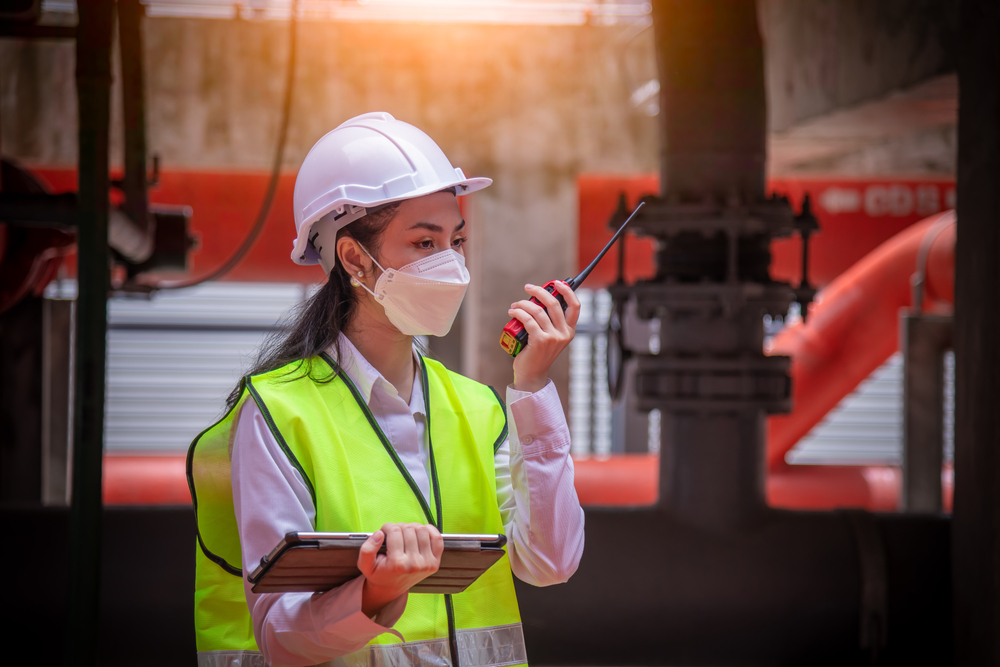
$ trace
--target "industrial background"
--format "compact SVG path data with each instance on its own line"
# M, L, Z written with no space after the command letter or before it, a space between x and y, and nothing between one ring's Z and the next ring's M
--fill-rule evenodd
M194 665L193 601L194 523L184 472L186 446L217 417L255 347L324 278L318 268L291 264L292 192L297 167L315 140L351 116L379 109L424 129L467 174L492 177L495 185L461 201L470 226L470 288L453 332L427 342L432 354L464 374L500 388L512 380L510 360L497 345L508 305L524 284L572 275L600 249L629 210L646 201L624 244L608 256L580 291L584 309L576 341L553 370L572 431L578 492L586 510L587 546L579 572L562 587L518 587L530 658L537 665L1000 665L1000 477L1000 84L1000 6L991 0L262 0L11 0L0 4L0 504L13 576L4 622L15 642L46 664Z

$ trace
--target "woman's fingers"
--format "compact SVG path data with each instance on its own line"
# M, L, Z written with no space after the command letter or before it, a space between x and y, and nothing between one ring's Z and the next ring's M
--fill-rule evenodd
M560 303L557 297L543 288L529 284L524 287L526 292L537 299L547 310L547 317L558 331L565 331L566 325L566 320Z
M544 331L555 331L555 328L544 308L540 305L530 300L525 299L512 304L512 308L519 308L531 315L532 319L538 324L540 329Z
M374 532L365 542L360 549L357 566L366 577L371 575L375 568L376 559L379 551L385 538L385 534L382 530Z
M530 338L537 340L544 335L544 332L533 314L527 308L532 306L536 308L540 308L535 304L524 301L514 303L507 313L522 323Z
M434 560L431 547L431 535L428 526L420 526L416 533L420 557L429 562Z
M563 281L556 281L555 285L556 289L566 302L567 306L565 313L565 320L569 327L575 330L579 317L581 305L579 300L575 292L568 284Z
M434 525L427 524L418 527L417 534L421 549L421 555L430 561L435 562L439 560L443 552L443 538L441 534Z
M573 339L580 309L580 302L569 285L558 280L554 287L566 302L567 308L564 314L557 297L536 286L526 285L526 290L542 303L547 304L547 310L537 303L524 300L512 304L509 314L522 323L529 336L528 347L514 359L515 388L527 391L537 391L545 386L552 363Z
M405 550L401 524L385 524L381 530L386 534L385 541L387 552L387 556L391 558L398 554L402 554Z
M431 525L427 526L431 541L431 548L433 557L439 561L443 553L443 536L435 526Z
M437 538L443 552L443 542L440 538L440 534L434 526L415 523L407 524L386 524L382 529L386 536L387 556L388 561L383 569L388 572L393 571L402 576L409 574L430 573L437 569L440 553L434 555L435 537Z
M411 524L385 524L379 532L371 536L362 546L358 559L358 567L367 579L363 595L385 602L395 599L438 570L443 549L443 539L440 533L433 525ZM387 551L386 556L379 556L378 551L384 541Z
M407 555L418 555L420 552L416 529L420 526L417 524L403 524L402 529L404 552Z

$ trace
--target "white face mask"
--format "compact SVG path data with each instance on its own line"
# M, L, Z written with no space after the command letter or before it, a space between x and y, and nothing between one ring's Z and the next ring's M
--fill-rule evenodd
M399 269L383 268L366 250L362 248L382 271L373 291L362 283L356 281L383 306L390 322L404 335L425 335L444 336L449 332L460 307L470 280L470 275L465 266L464 257L452 248L403 266Z

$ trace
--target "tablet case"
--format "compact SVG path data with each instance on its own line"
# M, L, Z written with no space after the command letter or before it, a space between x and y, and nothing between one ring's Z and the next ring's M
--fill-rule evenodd
M248 577L253 593L292 592L322 592L340 585L360 575L357 563L360 548L369 534L315 533L293 532L288 534ZM463 591L504 555L505 535L448 535L444 536L444 549L439 570L409 590L413 593L458 593ZM386 553L384 543L379 553Z

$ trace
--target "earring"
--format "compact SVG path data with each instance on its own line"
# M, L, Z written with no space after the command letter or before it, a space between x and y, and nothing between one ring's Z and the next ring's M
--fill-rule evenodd
M350 281L351 285L357 287L359 287L361 284L357 279L352 277Z
M360 277L364 276L363 275L363 271L358 271L357 275Z

